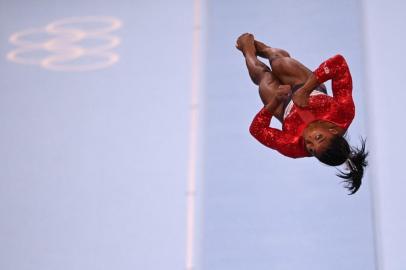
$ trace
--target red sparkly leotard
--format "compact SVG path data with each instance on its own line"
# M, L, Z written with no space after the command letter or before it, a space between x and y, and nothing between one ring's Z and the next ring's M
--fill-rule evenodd
M346 130L348 129L355 115L355 108L352 96L352 80L350 72L344 57L340 55L337 55L324 62L313 72L319 83L323 83L328 80L332 79L332 87L333 97L326 95L315 95L309 97L309 101L307 106L303 108L293 105L289 114L284 120L282 126L282 130L270 127L272 115L267 109L263 108L255 117L250 127L250 133L260 142L266 146L276 150L286 156L293 158L307 157L311 156L306 150L302 133L305 128L312 122L318 120L329 121Z

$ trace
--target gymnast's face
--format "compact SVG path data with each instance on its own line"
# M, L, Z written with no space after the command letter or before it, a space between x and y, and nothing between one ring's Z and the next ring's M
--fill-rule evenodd
M303 132L304 141L306 149L312 156L318 155L328 148L329 145L331 141L338 133L336 129L332 128L328 128L321 126L316 126L311 128L307 129Z

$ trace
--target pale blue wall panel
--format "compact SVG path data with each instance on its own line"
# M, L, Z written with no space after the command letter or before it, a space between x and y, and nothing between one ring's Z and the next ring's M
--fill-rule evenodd
M180 269L184 267L186 234L185 198L187 166L193 9L191 1L58 1L0 1L1 42L0 122L0 270L61 269L151 269ZM35 66L24 66L6 60L6 54L16 48L7 41L13 33L30 28L39 28L59 19L84 16L112 16L123 22L123 26L110 34L121 38L121 42L114 50L120 57L118 62L108 68L85 72L63 72L51 71ZM71 25L87 30L105 26L105 23ZM103 40L89 40L75 45L90 47L103 44ZM52 35L43 34L29 37L35 40L50 39ZM45 51L37 53L38 58L53 53Z

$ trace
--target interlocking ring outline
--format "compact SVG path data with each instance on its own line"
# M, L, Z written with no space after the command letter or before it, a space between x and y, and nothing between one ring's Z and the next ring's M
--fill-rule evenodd
M115 36L109 35L109 33L118 29L122 26L122 22L116 18L104 16L89 16L85 17L79 17L67 18L52 22L42 28L37 28L29 29L15 33L9 38L10 43L20 47L15 49L7 54L7 59L16 63L32 65L38 65L46 69L60 71L87 71L105 68L112 65L118 61L119 57L116 53L109 51L120 44L120 39ZM103 45L87 48L75 43L90 39L101 40L105 42ZM41 34L53 35L53 37L43 42L35 42L27 39L30 35ZM41 59L35 58L30 58L26 55L32 52L41 50L50 52L53 54ZM80 24L85 24L88 23L104 23L106 26L94 29L80 29ZM83 57L90 57L97 60L90 63L80 64L68 63Z

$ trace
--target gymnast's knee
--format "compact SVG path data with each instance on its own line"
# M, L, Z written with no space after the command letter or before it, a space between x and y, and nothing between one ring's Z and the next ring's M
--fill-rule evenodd
M272 71L277 72L282 72L289 69L293 62L292 58L288 57L277 57L271 60L273 61L270 62L272 70Z
M277 49L276 47L275 51L276 49L275 53L275 57L280 57L278 58L286 57L290 57L290 54L286 51L282 49Z

